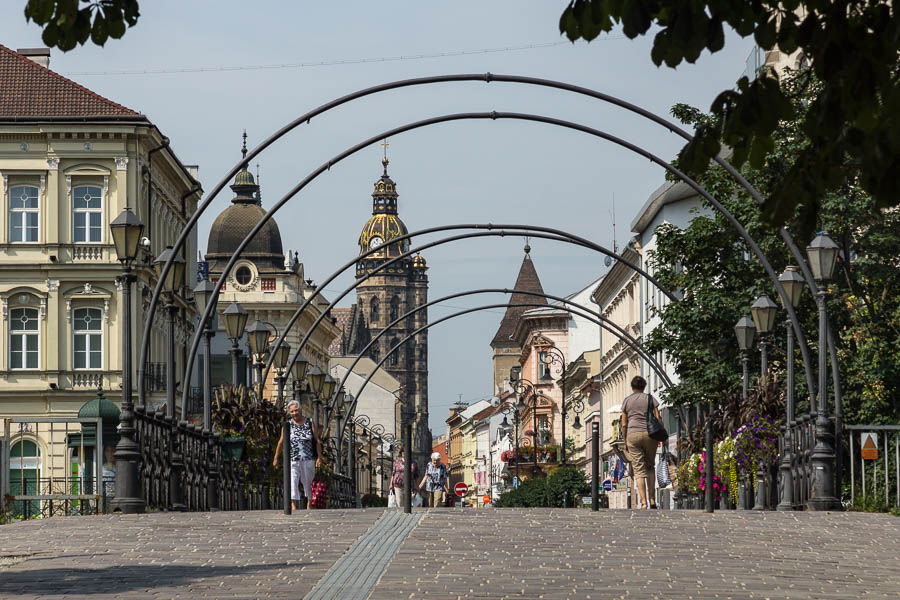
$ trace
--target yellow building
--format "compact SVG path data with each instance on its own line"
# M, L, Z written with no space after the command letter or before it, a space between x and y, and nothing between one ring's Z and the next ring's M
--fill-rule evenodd
M122 380L122 306L117 280L121 272L108 225L128 206L144 224L145 241L133 268L137 281L132 291L133 339L137 349L149 295L156 281L151 263L167 245L172 245L195 209L201 191L194 168L182 164L159 129L145 116L105 98L47 69L49 50L19 52L0 46L0 304L0 418L74 417L100 387L118 405ZM9 453L20 458L16 475L31 480L72 476L71 438L63 425L57 423L51 436L48 424L18 423L10 426ZM175 355L179 372L183 367L195 312L190 300L192 281L188 271L176 295ZM164 363L167 345L163 311L158 311L153 324L150 363ZM190 264L197 251L194 236L183 251ZM163 402L163 388L155 389L148 402L152 407Z

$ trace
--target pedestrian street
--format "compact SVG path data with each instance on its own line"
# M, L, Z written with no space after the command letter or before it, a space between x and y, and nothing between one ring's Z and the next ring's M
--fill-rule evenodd
M277 511L145 514L33 520L0 528L0 597L20 600L39 598L365 598L391 600L399 598L489 598L493 599L596 598L896 598L900 585L900 519L885 514L731 511L720 512L553 509L457 509L415 509L411 515L384 509L299 511L288 517ZM343 558L352 555L354 561L349 570Z

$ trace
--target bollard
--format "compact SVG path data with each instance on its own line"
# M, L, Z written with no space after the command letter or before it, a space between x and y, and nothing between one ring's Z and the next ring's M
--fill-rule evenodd
M290 426L289 422L285 421L282 428L283 441L282 448L283 453L282 457L283 467L283 491L284 515L292 515L291 493L292 489L291 482L291 468L290 463L291 459L290 452Z
M592 482L591 488L592 500L592 511L599 511L599 424L596 420L591 423L592 431L592 464L591 468Z

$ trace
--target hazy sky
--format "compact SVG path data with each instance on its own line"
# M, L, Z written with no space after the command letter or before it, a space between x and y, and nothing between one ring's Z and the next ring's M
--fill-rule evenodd
M246 127L251 146L293 118L333 98L372 84L425 75L490 72L551 78L605 91L665 116L672 105L681 101L706 109L719 91L732 86L743 70L753 42L730 34L724 51L676 69L656 68L649 59L651 39L626 40L619 32L589 43L559 44L558 18L566 2L479 1L435 2L267 2L144 0L139 25L101 50L89 44L64 54L53 50L50 67L116 102L144 113L169 137L182 162L200 165L200 179L208 191L240 157L240 133ZM536 123L482 121L442 124L390 139L390 173L398 184L400 215L411 230L447 223L496 222L537 224L564 229L610 247L613 241L611 210L615 198L619 246L627 238L630 221L652 191L663 182L663 170L619 148L584 134ZM585 123L645 145L663 157L673 157L681 145L680 139L623 111L569 93L509 84L460 83L394 91L346 105L299 128L259 158L265 208L312 170L348 146L402 123L447 113L489 110L531 112ZM302 192L277 216L285 247L298 250L308 276L319 282L356 254L359 231L371 213L371 186L381 173L381 148L376 145L341 163ZM430 415L435 436L444 431L448 407L460 398L469 402L492 394L490 343L503 311L473 314L435 327L430 334ZM471 288L512 286L522 257L522 239L491 239L445 245L427 253L432 298ZM582 288L606 269L598 255L554 242L532 240L532 256L546 292L562 296ZM6 0L0 8L0 43L12 48L42 46L39 29L21 16L26 0ZM352 64L196 72L121 74L125 71L170 71L396 58ZM205 249L209 226L233 195L227 189L200 220L200 248ZM506 302L504 297L459 300L430 310L431 319L477 303ZM329 300L353 280L346 275L327 288ZM549 44L557 45L492 53L460 52ZM434 58L407 58L444 53L452 55Z

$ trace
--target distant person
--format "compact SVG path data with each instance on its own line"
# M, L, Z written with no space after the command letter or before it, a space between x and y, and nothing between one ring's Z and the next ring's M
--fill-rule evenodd
M658 442L650 437L647 430L647 412L652 409L657 419L661 421L657 402L650 394L645 394L646 380L640 376L635 376L631 382L632 394L627 397L622 404L623 436L625 440L625 450L634 471L634 485L637 489L640 500L640 508L656 509L655 498L655 458Z
M307 503L307 509L312 508L312 500L311 487L315 474L316 467L321 463L322 451L322 444L310 418L302 418L300 403L294 399L286 406L291 419L290 424L290 436L289 440L291 461L291 497L293 509L300 509L300 485L302 485ZM281 458L284 439L283 431L276 448L273 464L277 469Z
M425 474L418 486L418 490L422 490L423 485L428 496L425 506L430 507L438 507L443 506L445 497L449 492L448 484L449 476L449 471L445 465L441 462L441 454L435 451L431 456L431 461L427 466Z
M116 477L116 469L115 446L106 444L103 448L103 463L101 469L101 475L104 494L109 498L114 497L114 489Z
M392 470L391 485L394 496L394 501L397 507L401 507L403 502L403 489L405 481L405 454L403 449L400 449L398 458L394 461ZM410 483L411 489L418 477L418 470L416 460L411 460L410 469L411 474Z

